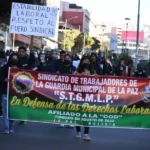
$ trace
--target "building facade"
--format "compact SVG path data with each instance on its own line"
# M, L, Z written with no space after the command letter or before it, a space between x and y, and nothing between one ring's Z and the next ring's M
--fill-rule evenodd
M55 37L50 39L49 38L45 38L42 40L43 42L44 47L47 49L47 48L50 49L57 49L58 47L58 35L59 21L60 7L61 1L59 0L45 0L45 2L44 2L46 6L51 7L57 7L59 9L58 16L57 20L56 33ZM46 42L46 46L45 44Z
M66 19L68 23L72 25L77 29L78 29L82 32L88 34L89 34L90 30L89 28L90 20L90 12L87 10L82 8L82 7L75 4L71 4L68 2L61 1L60 14L60 19L65 22L66 22Z
M123 42L121 40L122 31L122 28L117 27L113 27L111 30L111 34L117 35L118 37L118 43L119 43Z

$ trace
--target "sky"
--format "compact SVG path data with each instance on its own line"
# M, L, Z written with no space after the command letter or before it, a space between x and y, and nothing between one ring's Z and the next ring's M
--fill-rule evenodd
M136 25L137 23L137 16L138 4L138 0L63 0L72 3L77 3L75 4L80 5L84 8L92 11L93 17L92 17L96 23L104 23L108 22L113 23L116 25L121 25L125 23L124 19L126 18L130 18L131 19L130 24L132 25ZM141 24L150 24L150 0L141 0L141 21L140 19Z

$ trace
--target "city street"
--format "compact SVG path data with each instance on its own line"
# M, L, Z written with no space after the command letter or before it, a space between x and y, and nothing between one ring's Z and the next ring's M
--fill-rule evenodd
M81 139L77 139L73 136L75 136L75 129L63 128L59 128L59 126L57 125L46 124L34 123L27 123L27 125L21 126L17 123L15 127L15 133L13 134L6 135L0 134L0 150L8 150L12 149L17 150L68 150L77 150L75 149L82 150L136 150L149 150L150 148L150 131L148 130L139 130L107 129L101 129L95 128L91 129L91 134L90 134L92 139L91 142L86 142ZM0 121L0 132L3 132L2 118Z

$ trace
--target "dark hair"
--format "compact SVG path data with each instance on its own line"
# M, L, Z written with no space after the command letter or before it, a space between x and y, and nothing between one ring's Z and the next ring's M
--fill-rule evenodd
M0 51L0 58L5 58L5 51L1 50Z
M86 59L88 59L90 61L90 65L89 70L91 74L95 74L95 71L93 67L89 56L83 56L81 60L80 59L80 63L77 70L78 73L82 73L84 71L82 65L83 61Z
M16 53L12 53L9 58L7 64L7 66L11 67L10 66L12 65L11 62L13 56L17 56L18 59L18 55Z
M66 51L62 51L61 50L60 55L62 54L66 54Z
M95 56L97 59L97 54L95 53L91 53L90 57Z
M27 51L26 47L22 46L21 45L18 49L18 51L21 49L25 51L26 52Z

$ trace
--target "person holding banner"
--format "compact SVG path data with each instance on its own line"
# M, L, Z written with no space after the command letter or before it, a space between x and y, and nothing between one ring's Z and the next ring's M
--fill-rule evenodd
M0 81L2 85L3 88L1 89L2 91L1 90L2 94L2 104L3 114L4 124L5 128L4 133L5 134L13 133L14 132L13 128L14 124L14 121L12 120L10 120L6 117L8 116L7 111L7 91L8 77L9 67L16 68L18 68L18 55L14 53L15 54L13 54L10 56L8 61L6 65L2 67L1 71L0 72Z
M134 77L139 78L148 78L147 74L146 73L140 65L139 67L138 65L137 70L134 75Z
M72 59L70 55L68 54L67 53L64 57L64 59L63 63L60 68L59 73L62 74L74 74L75 70L76 72L76 67L72 65ZM75 127L73 125L69 125L70 129L71 128ZM64 127L64 124L61 124L60 127Z
M33 66L35 65L35 59L32 59L35 57L31 54L34 52L31 51L30 55L31 53L30 57L28 57L27 52L27 51L26 47L22 46L20 48L19 46L18 52L19 64L19 68L22 69L27 70L31 70L35 71L37 67ZM22 125L26 125L26 122L24 121L20 121L21 126Z
M93 68L92 64L90 60L90 57L86 56L83 56L81 60L78 68L76 72L75 71L75 75L79 75L88 76L95 75L96 73L96 72ZM89 134L89 127L84 127L84 134L83 138L85 141L89 141L91 140ZM77 133L76 138L81 138L81 128L80 126L76 126L76 131Z

